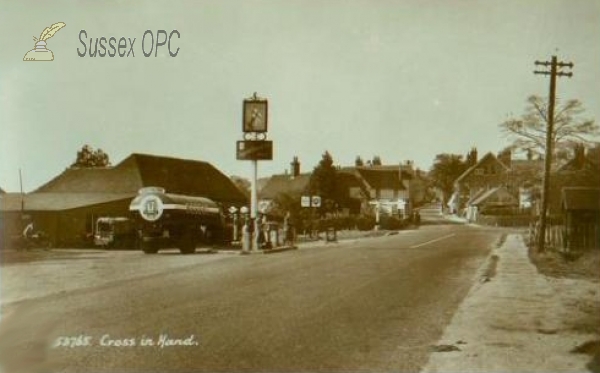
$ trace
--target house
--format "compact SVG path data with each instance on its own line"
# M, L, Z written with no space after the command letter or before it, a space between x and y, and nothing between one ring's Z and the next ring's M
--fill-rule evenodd
M561 205L564 217L563 220L565 227L565 244L568 249L600 249L600 188L582 187L563 187L562 192Z
M38 228L48 233L54 244L61 246L81 245L93 234L95 220L101 216L128 216L130 202L142 187L155 186L163 187L170 193L207 197L219 203L226 209L232 206L240 207L247 204L247 199L231 180L212 165L206 162L142 154L132 154L114 167L98 168L69 168L31 193L26 194L12 193L0 195L0 215L3 240L19 234L25 221L33 220Z
M363 202L363 211L366 210L368 205L379 207L380 211L389 214L407 214L409 210L409 194L407 189L401 179L400 170L398 166L359 166L347 171L354 172L353 173L361 183L366 193Z
M477 221L481 213L495 213L510 208L518 208L519 202L515 196L508 191L507 187L503 186L499 186L488 189L481 189L472 199L467 202L466 218L470 221Z
M362 213L367 194L366 187L359 177L355 174L350 172L338 172L336 176L336 195L342 214L347 215L357 215Z
M453 205L449 206L453 212L458 212L468 207L468 202L472 200L483 191L502 185L506 184L509 167L502 162L492 153L488 152L479 160L462 174L454 181L454 194L451 199Z
M382 212L390 214L399 214L403 217L409 216L413 208L423 204L426 198L427 184L425 176L419 169L415 170L412 161L407 161L398 165L374 165L347 167L340 170L343 173L353 174L360 183L360 187L356 186L351 193L357 198L361 198L357 193L360 189L362 192L362 210L371 209L375 206L379 206Z
M379 206L381 212L408 216L414 205L422 203L426 197L426 180L424 174L419 170L414 169L412 162L408 161L403 164L397 165L361 165L349 167L338 167L336 177L336 200L339 210L344 214L358 214L372 212L375 206ZM308 194L311 173L300 173L300 164L295 156L291 164L292 173L273 175L259 192L259 205L267 209L276 207L272 204L278 199L285 198L293 198L299 201L300 197Z
M497 156L490 152L484 155L481 159L477 160L476 150L472 150L470 158L473 164L454 181L454 192L448 204L450 210L454 213L467 212L471 204L486 191L501 187L515 198L506 199L507 207L512 206L516 200L519 208L524 209L530 208L532 204L533 190L540 182L543 169L543 161L531 159L512 159L512 155L510 150L501 151ZM483 201L479 201L479 206L471 206L481 209ZM468 214L473 217L472 211Z
M291 164L292 173L279 174L271 176L258 193L259 204L259 210L264 211L274 211L278 208L277 204L287 204L289 210L291 203L300 206L300 198L304 195L308 195L311 177L312 173L300 173L300 162L296 156ZM353 174L338 172L336 176L336 194L339 209L347 214L356 214L360 213L361 205L361 201L363 197L362 185Z
M549 201L549 213L552 215L558 215L562 214L564 206L562 204L564 188L578 187L597 188L600 184L600 161L596 153L590 152L586 153L585 147L577 145L574 150L574 155L572 159L560 167L551 174L550 182Z
M274 214L278 214L283 215L283 211L278 211L280 208L285 209L289 209L288 205L295 204L299 205L301 197L308 188L310 181L311 173L300 173L300 162L296 156L290 164L292 169L291 174L286 171L284 174L274 175L265 179L263 186L258 191L258 207L259 211ZM280 206L282 204L287 206Z
M408 190L409 198L412 207L418 207L429 201L428 200L428 185L429 183L425 172L424 172L418 168L415 169L412 161L406 161L405 163L400 165L401 174L401 181Z

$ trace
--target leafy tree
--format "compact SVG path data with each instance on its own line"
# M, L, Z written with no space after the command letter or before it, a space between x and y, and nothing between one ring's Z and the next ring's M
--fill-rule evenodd
M94 168L107 167L111 165L110 163L109 156L101 149L94 150L92 147L86 144L82 148L81 150L77 152L77 156L75 162L70 166L73 168Z
M357 156L355 160L355 166L359 167L364 166L364 162L362 158L359 156Z
M318 165L314 169L309 182L309 192L313 195L317 195L321 196L321 206L320 210L321 214L335 211L337 202L336 195L336 190L337 170L333 163L333 158L327 150L322 156L322 158Z
M302 209L300 202L302 193L278 193L274 199L273 210L272 208L271 214L278 217L282 219L289 213L290 217L293 219L297 219L301 214Z
M433 186L441 190L444 198L444 202L447 202L453 191L454 181L466 170L468 166L462 159L462 155L443 153L437 155L429 174L430 179Z
M545 155L548 117L548 102L535 94L528 98L525 112L522 116L510 118L499 125L503 132L513 139L512 147L541 155ZM573 143L590 143L592 137L600 135L600 127L592 120L582 118L583 106L579 100L572 99L556 106L554 118L554 129L550 135L554 157L568 158Z
M375 166L380 166L382 165L382 161L380 157L381 156L374 156L372 160L372 165Z

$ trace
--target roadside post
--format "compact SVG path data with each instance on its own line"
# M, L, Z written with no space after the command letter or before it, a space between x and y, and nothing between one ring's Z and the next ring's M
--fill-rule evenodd
M295 236L294 227L291 221L291 215L289 211L285 214L283 225L283 242L284 246L287 245L294 246Z
M375 226L375 231L379 231L380 227L380 201L376 201L375 206L376 221Z
M242 229L242 253L249 253L251 249L251 235L250 226L249 211L247 207L243 206L240 211L244 218L244 223Z
M312 228L314 229L317 239L319 239L319 235L320 223L317 221L316 223L314 218L317 214L317 210L321 207L321 197L317 195L313 195L312 197L311 195L311 207L312 211L311 215L313 218L313 223Z
M242 125L243 136L244 140L237 141L236 146L236 152L237 160L250 160L252 165L250 219L255 225L253 230L254 240L250 237L250 244L249 251L253 250L251 242L255 240L254 249L259 250L258 239L260 224L258 217L258 199L257 192L258 160L273 160L273 142L267 140L268 122L268 101L263 98L258 98L256 91L253 96L243 101ZM249 228L244 230L252 235Z
M234 206L229 207L229 211L232 216L233 224L232 243L234 244L238 242L238 235L239 237L238 228L238 209Z
M315 229L315 217L316 211L321 205L321 197L317 195L301 196L301 208L310 208L310 223L309 232L311 239L315 230L317 231L317 238L318 236L318 229Z

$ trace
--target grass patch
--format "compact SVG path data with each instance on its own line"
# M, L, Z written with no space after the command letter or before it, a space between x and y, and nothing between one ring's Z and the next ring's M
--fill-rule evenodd
M600 250L591 250L581 251L574 255L567 257L554 249L549 248L544 252L539 252L531 244L528 251L530 260L537 268L540 273L551 277L579 279L586 279L596 281L600 281Z
M586 279L600 281L600 252L594 251L584 253L576 259L568 259L559 253L553 252L537 253L538 252L530 253L531 260L537 266L539 272L547 276L563 278Z

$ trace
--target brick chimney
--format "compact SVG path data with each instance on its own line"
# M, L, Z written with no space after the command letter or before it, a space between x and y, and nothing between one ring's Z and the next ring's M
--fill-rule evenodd
M478 160L478 153L476 148L474 146L469 153L467 155L467 166L469 167L474 165L477 164Z
M584 167L585 163L585 148L583 144L576 144L574 150L574 159L577 169L581 169Z
M296 177L300 175L300 163L297 156L294 156L293 161L290 163L292 172L291 176L294 177Z

